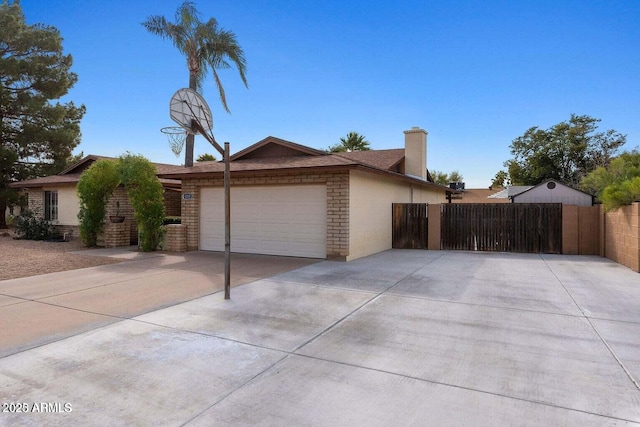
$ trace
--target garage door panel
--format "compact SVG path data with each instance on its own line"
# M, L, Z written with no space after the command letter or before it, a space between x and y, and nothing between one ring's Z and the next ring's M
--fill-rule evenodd
M324 258L326 254L326 187L322 185L300 186L239 187L231 189L231 251L236 252ZM224 212L222 188L202 188L201 193L200 216L201 220L200 235L200 248L204 250L224 251Z

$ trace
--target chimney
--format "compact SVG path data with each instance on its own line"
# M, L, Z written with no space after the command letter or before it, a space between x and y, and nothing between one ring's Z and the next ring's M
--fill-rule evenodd
M427 147L427 131L418 127L412 127L412 129L404 131L405 137L405 174L420 178L426 181L427 179L427 164L426 166L427 155L426 151Z

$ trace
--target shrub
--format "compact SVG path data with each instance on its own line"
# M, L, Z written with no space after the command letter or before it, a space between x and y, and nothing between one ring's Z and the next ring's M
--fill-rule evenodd
M116 164L113 160L105 159L100 159L91 165L81 176L77 187L77 191L80 199L80 210L78 215L80 236L84 244L89 247L93 247L97 245L97 238L99 233L103 230L107 204L111 195L120 182L118 171Z
M179 216L166 216L163 221L163 225L177 224L181 224L181 217Z
M47 240L60 237L51 224L50 221L46 220L35 212L27 210L24 210L19 216L15 217L15 227L19 234L19 238L29 240Z
M124 185L134 210L135 219L138 227L140 239L139 244L143 251L151 251L156 249L162 238L164 214L164 206L163 187L156 175L156 169L154 165L142 156L129 154L120 157L118 164L121 180Z

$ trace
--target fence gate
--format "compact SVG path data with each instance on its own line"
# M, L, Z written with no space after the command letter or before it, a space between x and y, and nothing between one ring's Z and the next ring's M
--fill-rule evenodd
M428 249L428 213L427 204L421 203L392 203L393 214L392 247L399 249Z
M522 204L443 204L441 212L441 248L445 250L465 250L541 253L562 253L562 203L524 203Z

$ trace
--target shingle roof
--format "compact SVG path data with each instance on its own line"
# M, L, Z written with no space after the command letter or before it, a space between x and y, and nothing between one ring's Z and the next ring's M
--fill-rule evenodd
M230 170L232 174L267 172L271 171L276 172L293 171L302 172L306 169L313 170L351 169L359 168L384 175L392 179L408 180L420 185L431 187L447 193L454 192L449 188L391 171L385 168L375 166L375 162L381 166L389 165L389 153L382 153L379 159L375 153L367 159L369 163L348 158L342 155L334 154L319 156L306 156L259 158L234 161L230 162ZM180 166L173 167L173 171L165 173L159 173L159 176L169 178L180 178L199 177L214 174L222 174L224 170L224 163L217 161L195 163L192 167L187 168Z
M339 156L365 164L386 170L390 170L404 159L405 151L404 149L389 149L385 150L374 150L347 152L335 153L334 155Z
M36 188L49 185L72 184L77 184L82 173L87 169L89 165L98 160L103 159L116 159L112 157L93 155L88 155L79 161L61 172L57 175L54 175L16 182L9 184L10 188ZM159 163L153 163L156 167L158 175L161 173L172 171L179 166ZM163 185L175 187L180 185L180 180L162 178L160 181Z
M533 188L533 186L511 186L491 195L487 198L509 198Z

